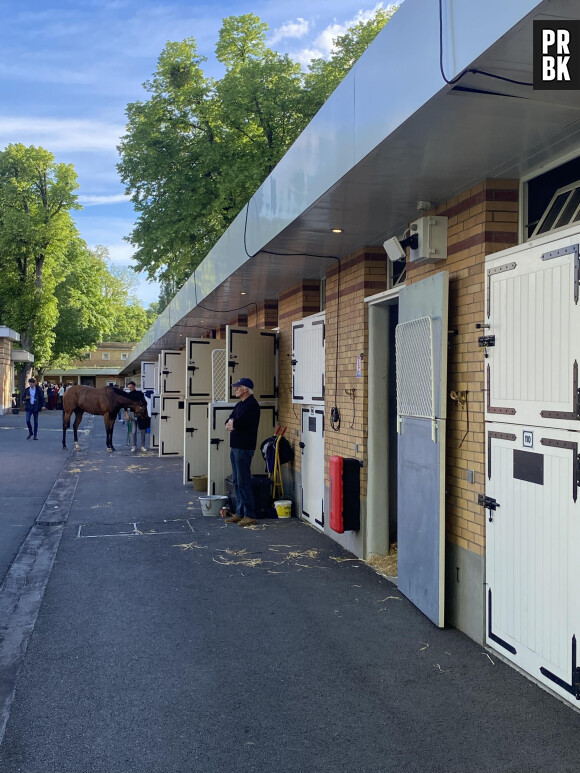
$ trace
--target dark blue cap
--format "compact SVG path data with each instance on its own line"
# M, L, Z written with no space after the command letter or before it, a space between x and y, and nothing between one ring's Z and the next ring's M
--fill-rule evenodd
M234 387L243 386L253 390L254 386L254 384L252 380L248 378L243 377L233 384Z

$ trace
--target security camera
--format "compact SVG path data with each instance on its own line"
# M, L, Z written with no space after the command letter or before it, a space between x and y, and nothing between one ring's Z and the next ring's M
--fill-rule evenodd
M390 261L395 262L402 259L406 258L406 253L397 237L392 237L384 242L383 245L384 248Z

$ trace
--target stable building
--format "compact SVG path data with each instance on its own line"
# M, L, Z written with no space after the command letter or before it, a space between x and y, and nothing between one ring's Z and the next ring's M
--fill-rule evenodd
M241 375L253 378L262 408L260 440L284 425L295 452L294 462L282 469L296 515L362 558L384 555L398 543L398 588L439 627L449 623L490 647L548 689L575 705L580 695L575 641L580 632L577 566L573 553L579 534L578 474L580 429L577 326L580 273L580 90L533 89L533 23L573 20L578 8L572 0L440 3L406 0L138 345L121 374L139 374L152 396L152 433L160 455L183 456L184 482L207 473L210 493L224 494L229 465L224 423L234 401L232 385ZM358 501L342 511L335 493L342 483ZM346 483L337 472L335 457L349 462ZM254 470L264 472L259 451Z

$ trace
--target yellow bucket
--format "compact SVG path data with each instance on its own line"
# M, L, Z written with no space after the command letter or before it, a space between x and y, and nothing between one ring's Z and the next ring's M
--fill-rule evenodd
M274 504L278 518L291 518L292 500L276 500Z

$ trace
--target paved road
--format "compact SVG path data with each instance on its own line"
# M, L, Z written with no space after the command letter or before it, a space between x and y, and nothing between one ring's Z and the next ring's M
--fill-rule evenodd
M61 446L62 432L62 411L43 411L39 418L39 441L26 440L28 433L25 421L25 414L22 410L18 415L8 414L0 417L0 583L4 578L7 570L15 557L40 510L68 456Z
M58 550L39 603L29 605L35 620L11 700L0 755L1 773L177 773L196 772L421 773L577 773L580 756L580 716L454 629L438 630L387 581L323 536L298 521L267 521L249 530L202 515L192 490L181 485L181 461L131 454L117 436L117 454L106 454L102 421L98 418L79 455L71 454L35 527ZM32 512L32 504L15 496L14 512ZM23 614L15 627L27 634ZM20 463L30 451L23 440Z

